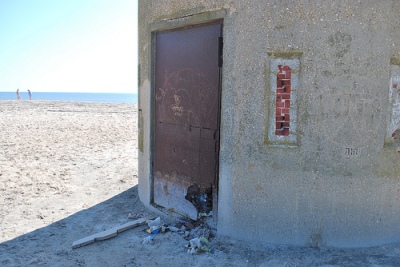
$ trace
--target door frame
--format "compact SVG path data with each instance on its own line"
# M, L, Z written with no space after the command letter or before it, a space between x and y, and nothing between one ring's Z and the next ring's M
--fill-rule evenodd
M193 26L198 26L216 23L221 23L222 27L222 38L224 35L224 19L226 15L226 10L217 10L210 12L196 14L188 16L187 14L179 18L172 19L167 21L158 22L151 25L150 34L151 32L151 53L149 61L150 63L150 70L151 76L150 86L151 90L150 95L150 159L149 182L150 190L150 205L156 206L154 199L154 163L155 141L155 101L154 101L156 92L155 83L155 73L156 45L157 47L156 38L157 33L166 31ZM219 187L220 167L220 148L221 138L219 137L216 172L216 178L217 180L215 184L217 192L213 193L213 221L217 224L218 206ZM222 78L223 64L219 71L220 78L219 83L219 109L218 114L219 134L221 137L222 89L223 91L222 82Z

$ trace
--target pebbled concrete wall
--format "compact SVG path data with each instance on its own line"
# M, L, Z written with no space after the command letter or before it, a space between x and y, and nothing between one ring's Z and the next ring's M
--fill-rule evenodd
M152 31L199 23L220 17L224 19L224 60L222 82L221 133L218 214L218 233L238 238L258 240L268 243L303 245L316 247L325 246L369 246L400 241L400 139L394 130L399 128L398 89L400 58L400 1L392 0L289 1L239 0L225 1L171 0L167 1L139 0L139 51L140 57L139 122L139 187L140 199L147 205L151 204L152 120ZM283 60L295 54L299 61L298 81L296 90L296 138L289 143L268 138L275 112L271 87L275 61Z

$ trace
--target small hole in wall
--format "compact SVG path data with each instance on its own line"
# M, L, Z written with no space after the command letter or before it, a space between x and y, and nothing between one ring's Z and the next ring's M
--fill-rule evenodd
M212 209L212 188L211 186L204 189L202 190L196 183L188 187L187 192L185 199L192 203L195 208L196 208L198 212L203 213L209 213Z

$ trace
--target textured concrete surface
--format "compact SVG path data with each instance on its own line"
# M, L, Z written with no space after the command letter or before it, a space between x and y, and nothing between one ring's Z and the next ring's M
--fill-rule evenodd
M398 58L400 54L400 2L394 0L372 1L221 1L173 0L169 1L139 0L140 50L140 107L145 115L140 125L142 147L140 155L140 198L147 206L151 201L151 162L152 86L152 31L206 22L218 13L224 20L224 60L222 82L219 209L218 230L220 234L272 243L319 246L368 246L400 241L400 167L399 142L390 131L398 128L397 100L392 97L397 92L393 85L397 78ZM273 63L273 53L300 53L299 81L296 102L296 145L271 145L267 140L271 114L271 81L269 69Z

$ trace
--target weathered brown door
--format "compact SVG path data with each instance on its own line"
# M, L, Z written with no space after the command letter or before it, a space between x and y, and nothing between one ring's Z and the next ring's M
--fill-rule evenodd
M208 213L215 205L218 189L219 122L220 114L220 90L221 42L222 23L194 26L156 33L155 76L155 100L154 155L153 175L154 179L154 203L196 220L199 212Z

